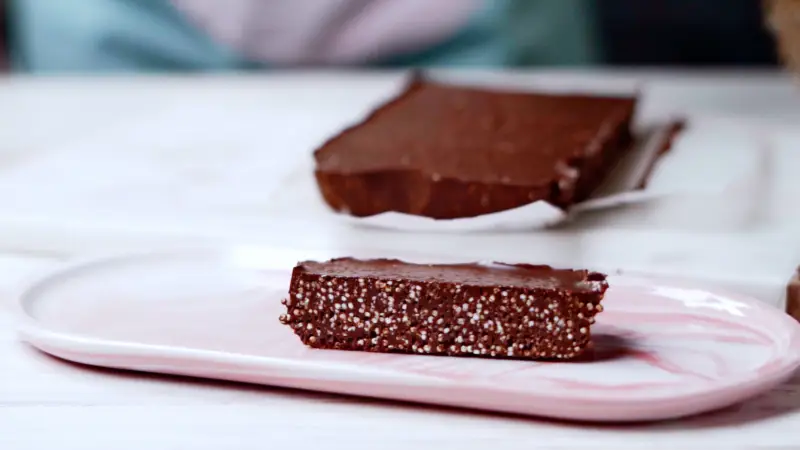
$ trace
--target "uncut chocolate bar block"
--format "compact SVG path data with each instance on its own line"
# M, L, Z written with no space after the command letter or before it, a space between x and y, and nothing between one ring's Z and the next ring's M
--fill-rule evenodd
M514 208L541 200L563 209L589 198L632 143L630 127L636 104L635 97L615 97L502 92L446 85L417 79L400 95L375 111L362 122L333 137L315 152L315 177L324 201L334 210L362 217L391 211L440 219L473 217Z
M360 260L344 258L323 262L301 262L294 268L288 298L284 300L287 312L279 318L283 324L290 326L305 344L312 348L439 355L537 359L571 359L582 353L590 343L590 328L602 307L600 303L608 286L605 275L583 270L560 270L545 266L491 264L437 265L418 265L395 260Z

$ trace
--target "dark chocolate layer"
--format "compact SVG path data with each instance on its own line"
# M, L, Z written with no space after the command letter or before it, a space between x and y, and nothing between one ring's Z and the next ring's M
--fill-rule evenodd
M579 270L559 270L544 266L508 265L416 265L394 260L361 261L348 258L322 262L302 262L294 268L289 297L285 302L287 314L281 317L282 323L289 325L305 344L315 348L462 356L506 357L537 359L568 359L579 355L590 342L590 327L596 313L602 311L601 300L608 286L602 274Z

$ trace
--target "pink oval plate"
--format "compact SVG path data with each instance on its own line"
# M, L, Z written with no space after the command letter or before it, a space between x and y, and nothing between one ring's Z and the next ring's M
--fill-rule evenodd
M25 318L21 338L40 349L63 359L98 366L208 378L520 414L593 421L636 421L674 418L724 407L760 394L787 380L800 363L800 326L787 315L753 299L696 286L625 276L611 276L604 309L592 331L595 350L580 361L561 363L378 354L307 349L278 319L291 274L285 261L279 264L266 253L233 249L220 251L201 250L117 257L73 265L43 278L22 294L21 303Z

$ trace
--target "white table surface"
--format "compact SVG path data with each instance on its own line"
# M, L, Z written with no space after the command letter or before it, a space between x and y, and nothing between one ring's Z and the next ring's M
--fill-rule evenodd
M713 445L726 448L800 445L800 379L768 396L722 412L686 421L623 427L580 425L418 407L227 384L135 375L79 367L55 360L17 342L15 331L14 296L30 277L51 269L64 259L109 251L201 243L243 243L292 245L299 248L425 248L428 252L511 259L546 252L551 262L648 271L691 277L746 291L780 307L785 281L800 255L800 214L781 206L800 194L800 180L787 169L800 159L792 155L795 127L800 121L800 95L787 76L770 73L689 73L641 72L550 73L546 76L647 82L646 99L641 112L647 121L674 115L730 117L774 128L783 147L774 160L762 211L745 226L734 229L649 229L592 218L551 232L462 236L408 235L353 229L327 220L271 223L266 229L245 223L216 232L212 226L194 234L185 230L137 230L109 235L99 223L95 233L77 238L63 222L57 233L45 222L39 229L27 222L16 223L0 213L0 307L0 449L57 448L71 449L146 448L267 448L283 445L299 448L523 448L572 446L631 447L667 446L707 448ZM269 110L271 104L308 104L310 110L338 111L354 90L374 82L383 74L299 73L268 77L224 78L6 79L0 81L0 162L6 168L117 127L121 128L175 106L251 105Z

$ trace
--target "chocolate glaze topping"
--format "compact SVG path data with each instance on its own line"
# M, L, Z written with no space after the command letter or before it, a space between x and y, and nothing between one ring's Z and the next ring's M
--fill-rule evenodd
M341 258L325 262L304 262L297 265L307 273L326 274L335 273L339 276L364 278L381 277L420 282L447 282L465 285L484 285L489 284L532 289L568 289L574 292L600 292L604 283L604 275L593 274L585 270L555 269L546 265L507 264L499 263L484 264L480 263L443 265L423 264L411 264L394 259L360 260L348 258Z
M597 97L500 92L472 89L425 82L417 85L400 100L381 110L361 127L358 133L346 133L316 153L319 170L346 173L369 172L404 167L436 173L443 178L515 185L525 185L545 183L568 174L571 160L599 151L602 143L631 113L635 99L629 98ZM346 159L337 152L337 148L347 148Z

